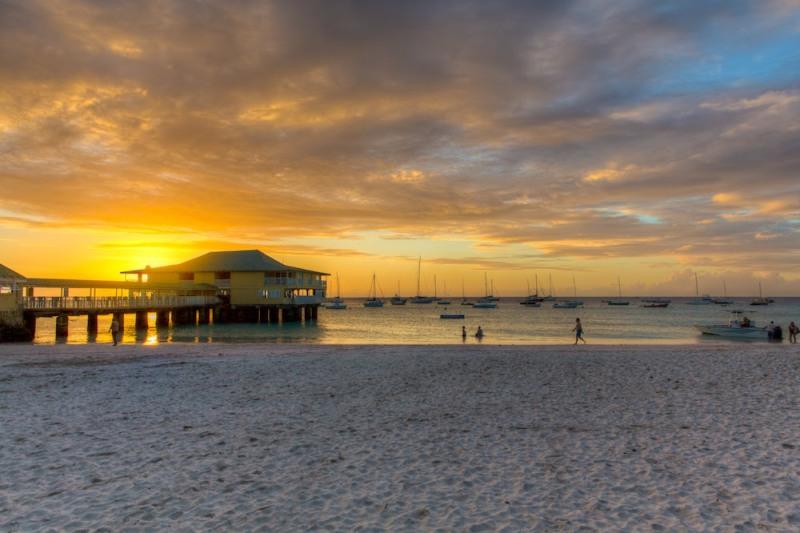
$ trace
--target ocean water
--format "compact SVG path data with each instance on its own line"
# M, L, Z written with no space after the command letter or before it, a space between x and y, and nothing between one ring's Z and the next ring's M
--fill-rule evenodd
M728 306L712 305L693 306L685 304L689 299L674 298L668 308L643 308L639 300L631 299L631 306L609 306L599 298L583 298L585 307L574 309L554 309L551 302L543 302L541 309L519 305L520 299L507 298L500 301L496 309L478 309L458 305L458 298L447 308L448 312L466 314L463 320L447 320L438 318L446 307L436 304L393 306L387 302L384 308L364 308L362 299L349 299L347 310L320 309L318 321L277 325L255 324L236 324L156 328L154 313L150 318L151 328L146 332L135 332L133 315L126 316L123 343L235 343L239 342L349 344L462 344L461 325L466 326L469 335L465 343L472 344L480 342L472 336L479 325L485 331L482 344L561 344L574 342L573 328L576 316L581 318L587 342L599 344L676 344L726 341L720 338L699 335L693 324L728 323L731 309L740 309L759 325L774 321L782 326L786 337L787 324L792 320L800 325L800 298L783 298L768 306L751 307L747 298ZM94 340L86 337L86 317L71 317L67 343L110 343L110 316L100 316L99 333ZM55 319L38 319L35 343L50 344L55 342Z

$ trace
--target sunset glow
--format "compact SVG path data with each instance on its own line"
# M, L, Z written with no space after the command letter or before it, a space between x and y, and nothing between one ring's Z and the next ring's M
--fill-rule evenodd
M111 2L11 1L0 5L0 263L29 276L121 279L121 270L178 263L212 250L258 249L289 264L341 275L343 295L365 295L374 271L386 295L416 290L417 260L422 256L423 286L433 293L433 274L451 295L482 293L485 271L503 296L524 294L528 283L553 281L556 291L585 294L615 294L619 276L626 294L691 295L697 271L705 291L747 295L756 293L759 279L772 295L800 295L800 5L792 0L746 2L605 2L474 3L466 2Z

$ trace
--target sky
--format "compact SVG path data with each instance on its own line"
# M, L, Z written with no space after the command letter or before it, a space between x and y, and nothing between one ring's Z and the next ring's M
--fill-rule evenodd
M259 249L288 264L339 274L344 295L365 294L374 271L385 294L416 292L417 260L422 257L422 291L432 293L435 274L439 292L482 294L485 273L500 295L524 294L537 277L564 292L594 295L616 294L619 277L625 294L693 295L696 272L703 292L752 295L760 280L770 295L800 295L800 0L714 1L585 0L521 1L118 1L0 0L0 263L29 276L119 279L121 270L176 263L213 250Z

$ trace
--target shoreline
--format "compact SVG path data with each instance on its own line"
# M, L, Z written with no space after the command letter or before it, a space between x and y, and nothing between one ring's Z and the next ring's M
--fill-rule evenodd
M0 433L0 530L24 531L54 528L253 529L477 529L695 529L727 527L793 529L800 526L800 353L784 345L586 346L226 345L147 346L21 345L0 345L0 424L9 430Z

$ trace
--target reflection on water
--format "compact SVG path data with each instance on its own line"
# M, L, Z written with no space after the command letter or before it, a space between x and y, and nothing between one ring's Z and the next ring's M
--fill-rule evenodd
M694 328L694 324L726 323L730 309L740 308L761 325L773 320L785 327L791 320L800 321L800 299L780 299L771 306L754 309L748 306L746 299L734 306L691 306L676 298L667 309L642 309L634 299L631 306L608 306L599 299L585 299L586 307L577 309L554 309L546 302L539 309L519 305L517 300L502 300L496 309L476 309L454 305L449 307L465 314L465 320L440 320L439 315L446 308L435 305L413 305L364 308L359 300L352 300L346 311L329 311L320 308L319 320L305 323L200 325L196 326L155 327L155 314L150 315L148 330L136 332L132 315L125 320L122 342L149 345L164 343L309 343L338 344L446 344L455 343L476 344L475 331L480 325L486 334L482 344L555 344L572 343L574 338L571 332L576 317L580 317L584 325L584 333L589 343L620 344L721 342L719 337L702 337ZM69 323L69 338L57 342L78 343L111 343L110 316L99 316L97 335L89 337L86 332L86 317L71 317ZM55 319L38 319L35 343L55 343ZM466 326L468 337L462 340L461 327Z

